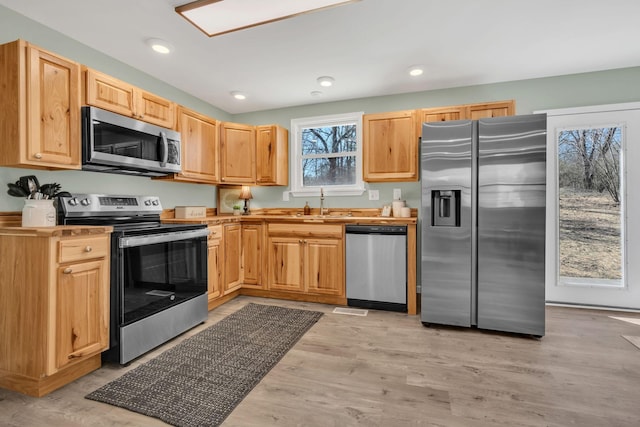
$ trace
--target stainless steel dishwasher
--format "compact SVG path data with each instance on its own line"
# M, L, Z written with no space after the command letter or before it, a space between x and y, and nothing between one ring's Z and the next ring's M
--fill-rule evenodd
M347 301L349 306L407 312L407 227L398 225L346 225L346 287Z

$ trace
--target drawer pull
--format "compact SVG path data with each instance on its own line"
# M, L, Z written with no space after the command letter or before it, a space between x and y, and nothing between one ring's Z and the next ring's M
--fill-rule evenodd
M86 246L84 250L84 251L88 253L92 251L92 247L90 246Z
M65 268L63 271L64 274L68 274L72 273L72 269L70 268Z
M41 153L37 153L33 156L37 159L41 159L42 158L42 154Z

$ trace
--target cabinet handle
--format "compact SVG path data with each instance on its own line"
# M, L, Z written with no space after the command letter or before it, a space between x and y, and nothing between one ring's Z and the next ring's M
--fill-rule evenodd
M42 158L42 154L41 153L37 153L33 156L37 159L41 159Z
M84 250L84 251L88 253L92 251L92 247L90 246L86 246Z
M299 243L302 244L303 242L302 238L301 240L300 238Z
M65 268L63 271L64 274L68 274L72 273L72 269L70 268Z

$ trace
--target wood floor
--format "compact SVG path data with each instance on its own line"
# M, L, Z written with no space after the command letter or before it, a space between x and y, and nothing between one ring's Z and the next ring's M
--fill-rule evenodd
M612 319L607 316L640 317L636 314L555 307L546 307L546 336L540 340L504 334L453 328L425 328L418 317L371 310L366 317L332 314L334 306L247 297L240 297L210 312L208 322L124 367L109 365L39 399L0 389L0 426L158 426L164 424L158 420L104 404L84 399L84 395L251 302L317 310L327 313L255 388L226 420L223 426L586 426L640 426L640 350L621 336L640 336L640 326Z

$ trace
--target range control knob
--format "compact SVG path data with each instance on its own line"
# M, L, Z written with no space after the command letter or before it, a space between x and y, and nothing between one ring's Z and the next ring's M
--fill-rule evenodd
M73 197L74 198L69 199L68 203L72 206L76 206L78 203L78 202L77 198Z
M91 203L89 199L85 198L86 199L82 199L80 203L84 206L87 206L91 204L89 203Z
M153 200L152 203L155 207L156 206L159 204L159 201L157 200Z
M144 203L145 206L149 206L151 205L151 201L149 200L145 200Z

